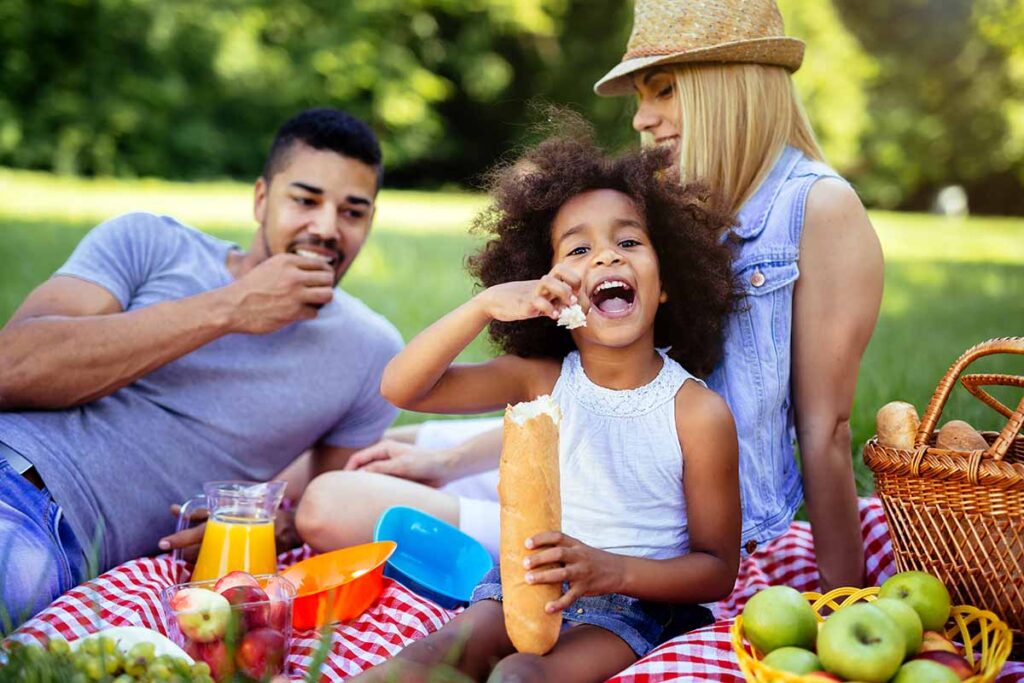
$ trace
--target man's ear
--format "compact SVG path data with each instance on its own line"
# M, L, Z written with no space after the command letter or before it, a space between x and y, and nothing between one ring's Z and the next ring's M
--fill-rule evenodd
M260 176L257 180L254 186L254 201L253 205L254 217L257 223L262 226L266 215L267 197L269 186L264 177Z

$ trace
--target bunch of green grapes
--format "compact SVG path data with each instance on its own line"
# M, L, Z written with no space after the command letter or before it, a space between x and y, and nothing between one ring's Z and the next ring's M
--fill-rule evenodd
M201 662L189 665L184 660L164 655L157 656L153 643L137 643L125 653L119 650L115 641L103 637L86 639L74 652L63 639L51 639L45 648L13 642L6 645L6 662L0 663L0 683L15 681L23 683L214 683L208 664Z

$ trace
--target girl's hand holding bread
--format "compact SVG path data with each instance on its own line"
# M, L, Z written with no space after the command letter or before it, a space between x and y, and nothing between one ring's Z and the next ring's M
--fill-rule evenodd
M558 599L547 604L544 609L549 613L558 613L583 596L610 594L623 592L624 557L591 547L565 534L555 531L548 531L536 535L526 540L526 547L537 551L525 558L524 567L528 570L525 579L528 584L554 584L561 586L564 581L570 584L569 590Z
M477 298L490 318L504 322L510 322L544 316L554 319L558 318L560 311L578 302L576 294L582 285L582 280L576 272L563 264L556 264L549 273L538 280L510 282L493 286L478 294Z

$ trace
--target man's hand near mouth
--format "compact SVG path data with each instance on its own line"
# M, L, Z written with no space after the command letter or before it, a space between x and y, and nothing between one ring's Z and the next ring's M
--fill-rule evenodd
M236 281L220 290L229 310L229 325L234 332L254 334L267 334L294 322L316 317L319 308L331 301L334 292L335 272L331 265L317 253L316 257L294 254L278 254L264 261Z

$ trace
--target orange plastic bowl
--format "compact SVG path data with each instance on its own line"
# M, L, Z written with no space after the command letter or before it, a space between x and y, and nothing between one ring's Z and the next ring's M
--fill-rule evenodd
M280 574L298 588L293 603L293 627L298 630L318 628L326 624L350 620L362 614L381 594L383 586L383 569L386 562L395 550L397 544L388 540L340 549L321 554L295 564Z

